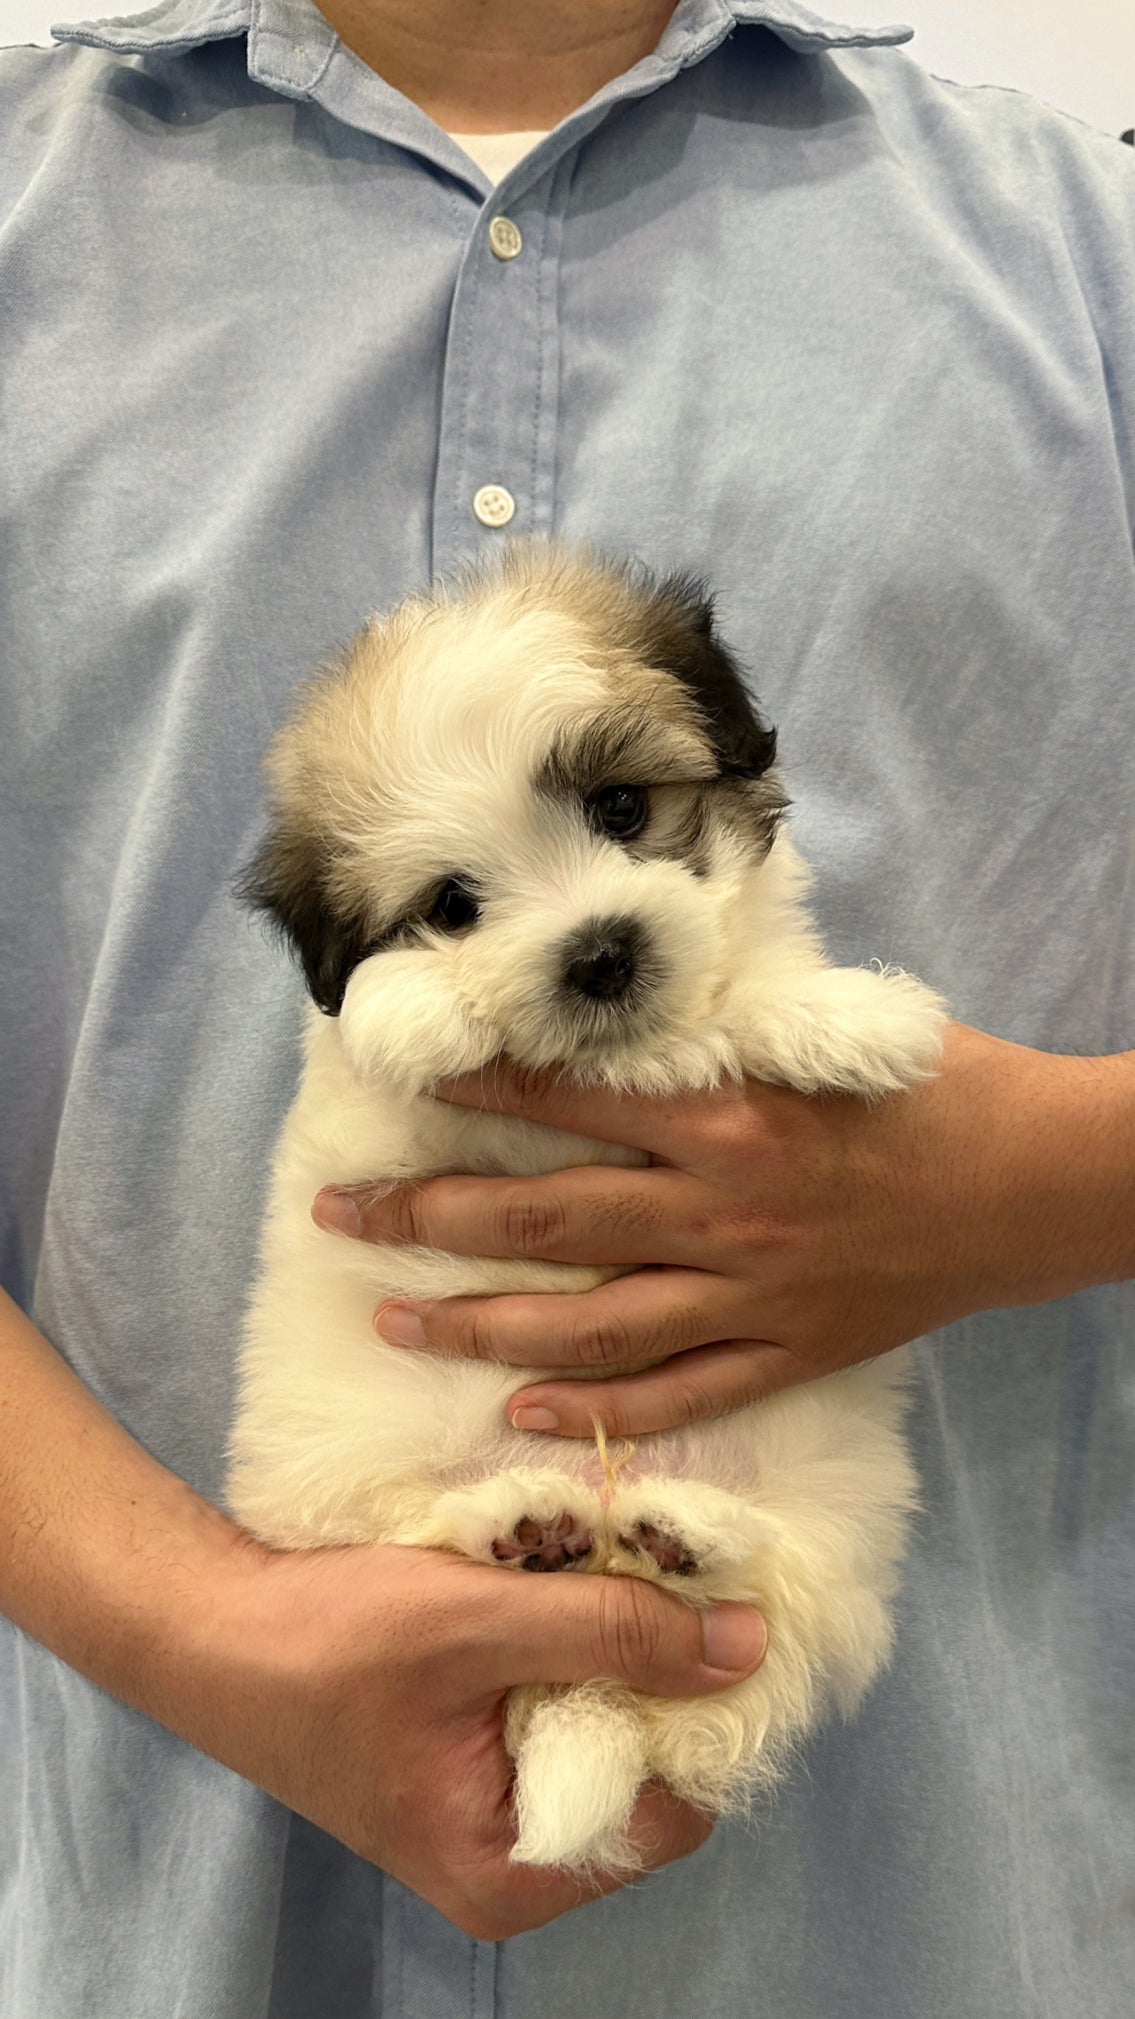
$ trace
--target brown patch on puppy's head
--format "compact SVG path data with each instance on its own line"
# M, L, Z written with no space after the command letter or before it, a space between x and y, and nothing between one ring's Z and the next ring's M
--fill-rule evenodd
M533 593L554 594L587 631L604 662L611 705L581 732L578 725L555 742L540 782L543 789L584 797L603 783L635 779L659 788L656 804L669 800L667 820L655 823L655 840L645 848L680 854L699 872L707 859L704 844L713 814L726 822L760 858L770 849L781 816L790 802L774 770L777 734L763 719L737 659L718 634L712 595L691 573L675 573L660 579L638 561L602 561L572 552L516 543L504 563Z
M674 574L645 595L639 651L645 663L668 673L682 685L705 725L719 776L753 781L764 776L775 762L776 730L764 723L746 686L738 660L723 643L715 628L713 599L704 585L691 575Z
M374 944L363 919L343 914L331 895L331 855L327 842L316 832L282 816L233 887L238 900L266 913L299 957L310 994L317 1005L328 1015L338 1014L350 975Z
M381 792L383 778L359 729L362 722L374 723L374 698L392 698L397 650L428 606L424 598L401 604L385 624L375 619L346 647L301 685L290 717L274 740L268 755L270 828L255 856L233 885L237 900L263 912L299 958L311 998L327 1015L337 1016L353 969L381 942L382 926L344 868L350 856L350 835L361 810Z

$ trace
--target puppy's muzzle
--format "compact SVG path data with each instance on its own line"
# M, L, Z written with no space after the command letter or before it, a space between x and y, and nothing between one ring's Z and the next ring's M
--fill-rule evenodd
M617 1007L627 1001L642 970L648 946L647 936L636 919L615 917L588 921L569 937L563 948L562 986L566 994Z

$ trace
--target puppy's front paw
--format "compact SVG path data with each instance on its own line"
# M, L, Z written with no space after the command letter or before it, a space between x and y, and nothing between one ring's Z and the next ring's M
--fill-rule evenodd
M789 996L751 1001L742 1043L747 1069L758 1077L783 1082L805 1093L844 1092L871 1098L895 1092L933 1074L940 1058L947 1015L945 1003L931 989L899 969L826 969L814 974Z

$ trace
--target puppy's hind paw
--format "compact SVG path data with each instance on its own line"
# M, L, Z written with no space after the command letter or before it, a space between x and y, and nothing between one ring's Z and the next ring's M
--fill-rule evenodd
M600 1531L602 1510L596 1492L561 1472L515 1470L439 1496L419 1530L402 1538L428 1546L448 1548L476 1560L512 1569L540 1572L595 1567L596 1540Z
M618 1540L624 1549L651 1558L662 1572L673 1575L686 1576L694 1574L699 1568L698 1559L681 1538L646 1520L639 1520L625 1533L620 1533Z
M492 1554L496 1561L534 1572L547 1572L570 1568L589 1556L593 1548L593 1537L587 1525L566 1511L558 1519L547 1521L527 1516L521 1518L505 1536L494 1538L491 1545Z

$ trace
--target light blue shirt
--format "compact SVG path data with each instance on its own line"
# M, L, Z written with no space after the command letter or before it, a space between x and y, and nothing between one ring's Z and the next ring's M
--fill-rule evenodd
M307 0L166 0L137 19L67 28L62 48L0 52L0 556L4 639L0 906L4 956L5 1279L96 1393L162 1462L217 1498L240 1322L273 1140L295 1083L301 984L229 893L261 827L259 760L296 683L372 611L503 538L472 507L487 484L516 501L511 531L557 532L707 574L779 734L800 844L819 869L823 924L839 958L898 960L947 993L961 1018L1029 1045L1099 1054L1135 1044L1135 558L1135 154L1021 95L934 80L900 47L907 31L840 29L787 0L684 0L656 51L555 130L493 190L459 147L345 49ZM498 1950L476 1942L322 1834L8 1631L0 1641L0 2016L13 2019L861 2019L1127 2019L1135 1973L1135 1409L1132 1294L1110 1289L961 1324L924 1345L916 1437L927 1502L903 1593L897 1660L855 1724L820 1736L755 1833L723 1827L694 1859ZM488 240L494 215L516 224L522 250L502 261Z

